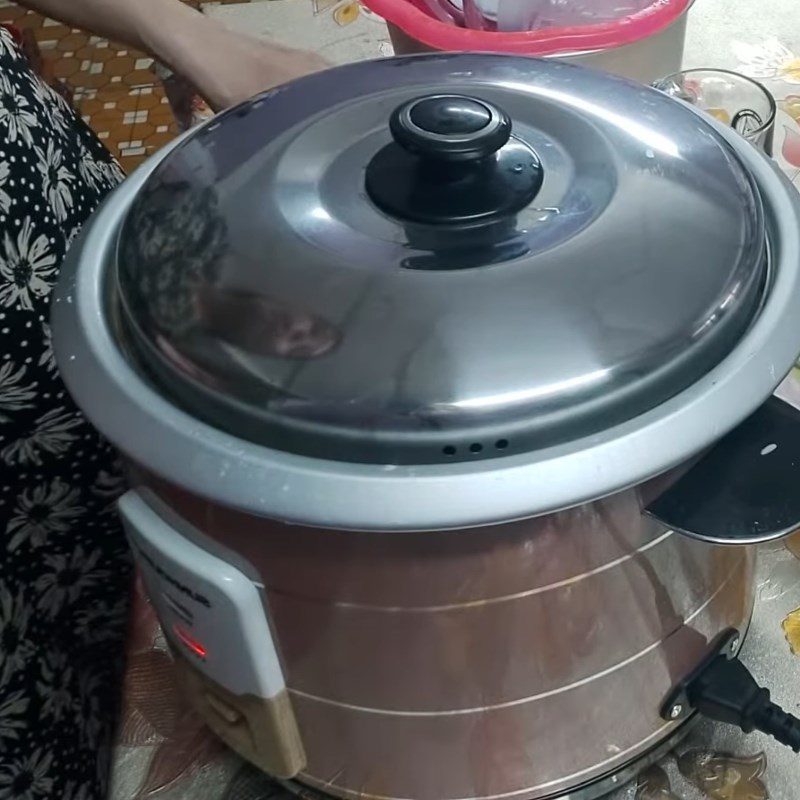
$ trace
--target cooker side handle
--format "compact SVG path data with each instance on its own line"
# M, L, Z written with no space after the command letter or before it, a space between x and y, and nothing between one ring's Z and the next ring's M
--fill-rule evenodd
M742 424L720 440L684 476L645 507L645 513L676 532L704 541L720 544L754 544L786 537L800 528L800 410L774 395Z

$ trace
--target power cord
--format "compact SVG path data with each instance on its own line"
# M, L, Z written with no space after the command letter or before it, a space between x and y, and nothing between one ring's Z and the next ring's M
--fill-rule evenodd
M768 735L800 754L800 720L771 702L769 690L759 686L750 672L738 658L729 659L720 655L687 687L687 696L692 707L706 718L738 727L747 734L757 730Z
M760 687L751 673L735 654L741 641L737 631L730 631L725 634L709 656L692 674L675 688L662 709L662 717L672 721L678 721L696 712L713 721L735 726L748 734L758 730L772 737L795 752L800 754L800 719L786 712L771 701L770 693L766 688Z

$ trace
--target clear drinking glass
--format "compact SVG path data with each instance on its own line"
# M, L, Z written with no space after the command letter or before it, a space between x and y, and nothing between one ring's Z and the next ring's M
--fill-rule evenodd
M695 69L674 74L655 82L654 88L695 105L720 121L731 126L747 140L771 157L773 153L774 130L776 115L776 102L772 95L761 83L735 72L717 69Z

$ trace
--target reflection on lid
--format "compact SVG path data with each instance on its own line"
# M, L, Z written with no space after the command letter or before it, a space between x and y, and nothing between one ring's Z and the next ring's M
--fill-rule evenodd
M162 333L182 334L197 321L198 309L194 301L194 292L198 286L215 282L219 277L220 260L227 247L227 228L217 209L217 195L211 187L200 187L181 181L172 183L162 182L145 191L133 206L127 225L121 256L120 270L130 314L137 320L144 313Z
M199 373L163 335L187 337L191 333L208 336L251 354L278 358L303 359L315 358L329 351L339 341L338 333L330 324L300 309L290 308L275 298L222 285L226 254L230 246L226 223L218 210L217 193L213 188L180 181L162 183L144 193L133 209L128 224L120 265L129 312L136 324L151 322L157 329L160 348L176 366L197 377Z
M298 359L308 359L322 356L334 347L339 339L339 334L335 328L324 320L298 309L291 309L271 298L253 293L239 292L218 287L200 287L197 294L201 320L204 330L224 342L250 353L270 357Z
M760 306L767 261L764 212L756 183L733 149L703 119L657 91L569 66L509 57L442 54L343 67L287 85L219 117L173 149L149 176L121 231L119 282L129 330L140 358L186 410L235 435L281 451L351 462L413 465L507 457L572 443L649 413L705 377L736 347ZM430 92L469 96L503 109L513 121L514 136L540 160L542 181L534 200L497 214L450 196L459 213L390 215L376 200L387 186L368 192L366 170L391 142L390 116L403 102Z
M628 116L616 112L608 105L600 105L571 92L562 91L543 86L538 86L537 90L540 96L554 100L566 106L570 106L591 116L600 119L632 137L639 143L665 156L676 158L680 157L680 151L677 143L674 139L650 126ZM525 86L519 88L524 91Z
M600 382L609 375L610 369L601 369L574 378L543 386L495 395L479 397L456 401L452 405L458 408L486 409L495 406L512 406L526 401L537 400L574 391Z

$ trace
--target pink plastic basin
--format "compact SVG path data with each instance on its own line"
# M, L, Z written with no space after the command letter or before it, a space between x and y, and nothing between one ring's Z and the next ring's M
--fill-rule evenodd
M531 31L509 32L483 31L459 27L437 20L422 0L363 0L366 6L386 20L396 54L407 54L436 51L500 52L539 57L554 57L588 65L648 83L680 69L683 55L687 13L694 0L657 0L640 12L612 23Z

